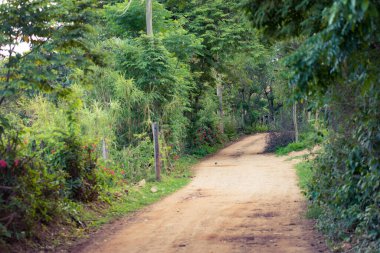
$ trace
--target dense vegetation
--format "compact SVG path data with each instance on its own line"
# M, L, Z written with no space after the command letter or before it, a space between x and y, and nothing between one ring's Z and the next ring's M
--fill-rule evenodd
M120 192L143 180L153 182L155 178L151 124L158 121L160 128L160 143L164 178L181 178L189 176L178 161L190 154L199 157L214 151L214 147L245 133L273 131L268 140L269 151L293 141L296 149L312 145L324 139L323 152L313 164L313 178L308 190L311 201L322 210L319 225L333 241L349 241L357 250L379 248L380 214L380 172L379 58L379 4L375 1L281 1L229 0L153 1L153 34L146 34L146 1L132 0L55 0L7 0L0 3L0 244L8 244L26 239L37 241L41 238L39 232L47 230L54 223L83 227L87 221L79 213L93 206L111 207Z

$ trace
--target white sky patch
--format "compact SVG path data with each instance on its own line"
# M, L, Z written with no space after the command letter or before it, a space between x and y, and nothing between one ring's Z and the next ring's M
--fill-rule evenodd
M15 52L22 54L23 53L30 50L30 46L29 43L23 42L21 43L15 47Z
M14 51L13 49L12 53L14 56L16 52L17 53L22 54L30 50L30 44L25 42L20 42L22 43L18 43L17 45L12 45L12 47L14 46ZM6 45L0 48L0 58L5 57L3 58L7 58L9 55L9 45Z

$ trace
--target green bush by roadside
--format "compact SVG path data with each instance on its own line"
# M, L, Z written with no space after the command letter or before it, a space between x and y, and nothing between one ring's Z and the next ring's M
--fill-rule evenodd
M300 151L306 149L311 148L318 144L322 142L323 138L323 135L313 132L307 132L305 133L301 133L299 142L293 142L289 144L286 146L276 148L276 152L275 150L276 155L283 156L288 154L294 151Z

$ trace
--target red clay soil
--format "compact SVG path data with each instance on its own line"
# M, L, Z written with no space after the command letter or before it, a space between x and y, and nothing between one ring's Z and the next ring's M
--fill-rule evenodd
M226 253L251 252L264 253L282 252L287 253L328 252L322 238L313 228L312 222L304 218L305 201L297 184L297 177L292 163L287 161L282 157L277 157L273 154L262 154L265 144L265 133L247 137L223 150L198 164L195 168L195 177L191 183L183 189L135 214L108 225L89 240L73 248L68 252L93 253L169 253L174 252L209 253Z

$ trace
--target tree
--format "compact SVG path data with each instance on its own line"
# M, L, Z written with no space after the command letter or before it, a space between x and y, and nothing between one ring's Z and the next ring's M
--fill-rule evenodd
M79 66L92 57L89 48L84 39L90 30L88 24L92 15L90 9L94 7L92 0L85 0L79 1L63 0L55 4L45 0L29 1L9 0L0 4L0 30L1 36L0 43L2 63L1 78L0 105L16 96L37 91L50 91L65 88L59 80L67 77L69 66ZM29 44L30 50L23 53L18 52L19 43Z
M196 35L203 40L203 47L196 63L192 65L194 71L202 73L197 82L199 92L206 88L206 83L211 84L218 95L219 107L219 128L223 133L224 115L223 109L225 106L223 103L223 87L226 82L223 72L225 72L224 67L226 59L237 53L250 50L251 44L257 37L254 30L251 29L245 17L241 13L237 3L233 1L200 1L196 0L182 4L179 12L187 18L185 28ZM195 114L200 109L198 102L203 94L195 91L193 94L193 106ZM173 7L169 0L168 5Z

